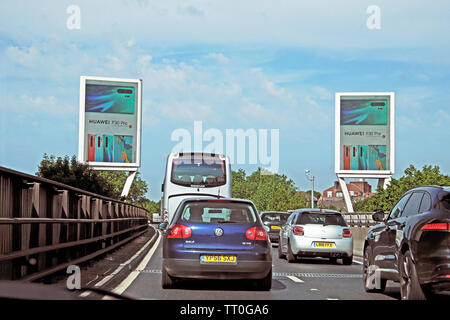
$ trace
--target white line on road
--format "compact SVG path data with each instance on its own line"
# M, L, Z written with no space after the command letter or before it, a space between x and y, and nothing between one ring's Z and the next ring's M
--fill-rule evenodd
M122 270L125 266L129 265L132 261L142 253L142 251L146 249L152 241L155 236L156 236L156 232L155 235L138 251L129 259L125 262L119 265L119 267L110 274L97 283L96 282L95 287L99 287L103 285L109 281Z
M156 250L157 249L161 239L161 235L159 229L158 231L159 235L160 235L157 240L153 246L141 262L137 267L137 268L130 273L127 278L120 283L113 291L114 293L121 294L127 289L145 267L146 266Z
M288 278L295 282L299 283L303 283L304 281L294 276L287 276L287 278Z
M353 260L353 262L358 264L363 265L363 262L355 260Z

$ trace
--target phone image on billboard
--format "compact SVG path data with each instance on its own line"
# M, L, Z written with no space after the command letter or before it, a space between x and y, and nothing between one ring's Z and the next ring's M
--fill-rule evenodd
M353 145L350 149L350 170L358 170L359 166L358 165L358 156L359 152L357 146Z
M350 158L351 146L349 145L344 145L344 170L350 170L351 156Z
M91 134L88 134L88 161L92 162L95 161L95 135Z
M368 170L368 155L367 150L368 152L368 146L366 145L357 145L359 153L358 156L358 170Z
M113 162L113 151L114 137L111 135L103 135L103 147L104 145L103 152L103 161L106 162Z
M95 161L98 162L102 162L103 160L103 136L101 135L96 135L95 138Z
M341 125L388 125L388 100L386 99L363 100L359 99L352 99L350 100L341 100Z
M369 170L387 170L386 163L387 163L386 150L386 145L370 145L368 150L369 154Z
M127 136L118 135L114 136L113 156L114 162L125 163L129 163L133 161L132 156L132 150L133 152L132 143L133 137L131 136Z
M87 84L86 87L85 108L85 112L113 113L124 114L133 114L135 110L135 88L133 87L112 85L107 85Z

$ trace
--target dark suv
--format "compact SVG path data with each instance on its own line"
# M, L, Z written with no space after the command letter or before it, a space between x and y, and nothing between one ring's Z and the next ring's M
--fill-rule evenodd
M366 237L364 247L364 262L363 269L364 289L369 292L384 292L387 280L392 280L400 283L401 299L412 300L430 298L437 292L450 290L450 187L425 186L410 190L403 195L385 219L383 212L377 212L373 214L373 220L381 222L371 228Z

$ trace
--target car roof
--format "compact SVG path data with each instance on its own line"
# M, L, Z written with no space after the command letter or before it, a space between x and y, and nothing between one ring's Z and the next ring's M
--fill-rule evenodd
M260 213L261 215L264 214L271 214L275 213L282 214L289 214L289 215L292 213L280 211L264 211Z
M249 200L245 199L233 198L228 198L216 197L212 196L210 197L192 197L183 199L182 203L186 202L199 201L217 200L222 201L243 202L242 203L254 204L253 203L253 202Z
M446 186L430 185L423 185L425 186L420 186L412 189L408 191L417 191L431 189L439 189L448 192L450 192L450 186Z
M311 208L304 208L300 209L295 209L293 213L301 213L305 212L314 213L334 213L341 214L341 212L334 210L327 209Z

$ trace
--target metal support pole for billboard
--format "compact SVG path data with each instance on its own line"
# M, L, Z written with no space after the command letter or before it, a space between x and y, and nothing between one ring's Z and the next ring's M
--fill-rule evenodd
M350 196L346 183L344 179L338 175L338 179L344 198L347 210L347 212L354 212L354 211Z
M383 187L383 189L386 189L390 183L392 178L390 175L389 177L383 178L378 179L378 189L380 186Z
M128 176L126 181L122 192L121 197L127 197L132 184L137 173L137 171L132 171L134 172L129 172L129 176Z

